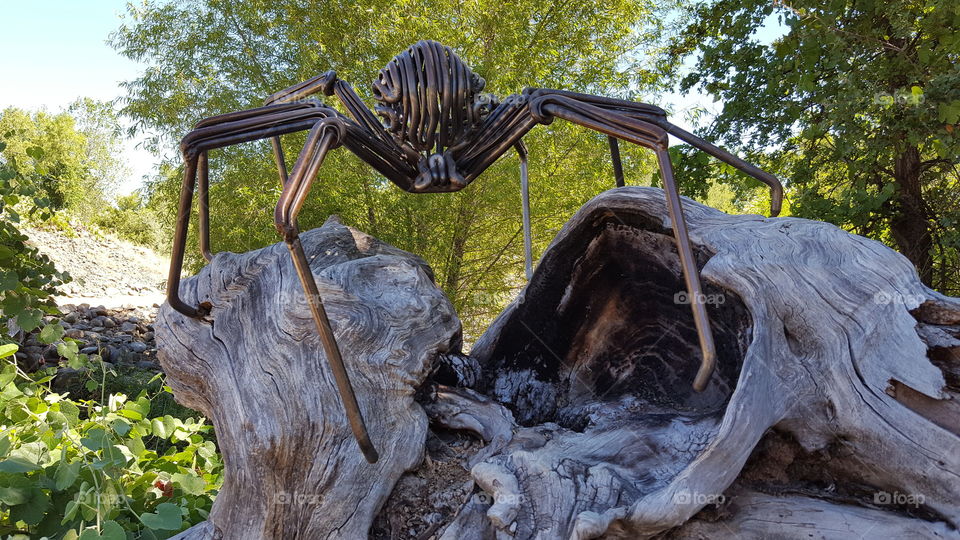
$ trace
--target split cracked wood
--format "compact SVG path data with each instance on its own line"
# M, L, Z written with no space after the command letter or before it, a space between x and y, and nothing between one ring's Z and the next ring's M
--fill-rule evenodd
M422 460L429 412L434 428L476 432L481 448L464 462L485 497L468 501L434 533L440 538L699 538L727 530L750 537L841 538L860 523L909 538L957 537L960 523L960 441L956 400L960 389L960 302L923 287L908 261L890 249L827 224L799 219L728 215L685 199L683 204L705 285L704 298L687 298L661 190L630 187L608 191L589 202L567 223L542 258L531 282L465 356L459 354L460 323L420 259L332 221L303 237L374 441L383 450L380 464L366 465L353 442L283 245L241 255L221 254L183 289L188 301L209 301L213 307L209 321L188 320L164 306L156 327L162 362L178 400L213 419L228 477L208 521L181 535L193 538L337 538L363 538L399 477ZM689 301L707 302L719 351L718 367L704 393L690 387L700 359ZM761 453L762 442L774 435L793 444L786 458ZM811 470L833 480L830 486L810 481ZM705 520L702 509L721 508L717 519ZM802 465L817 455L816 467Z

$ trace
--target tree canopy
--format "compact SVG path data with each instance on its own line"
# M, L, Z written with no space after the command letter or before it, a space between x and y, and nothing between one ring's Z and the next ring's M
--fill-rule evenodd
M724 110L700 131L779 175L786 182L791 213L828 221L896 247L915 263L924 282L949 293L960 288L957 223L960 218L956 124L960 119L958 72L957 6L940 1L880 3L867 0L791 4L733 0L712 0L679 9L662 2L567 3L543 0L506 3L366 0L348 5L324 2L253 2L240 4L215 0L182 0L134 4L110 43L123 54L148 66L139 78L128 82L125 109L157 149L169 148L200 118L259 105L268 94L333 68L363 94L378 70L409 44L428 37L452 46L487 82L487 90L503 96L529 86L554 87L633 99L678 82L676 66L694 64L679 82L683 91L699 86L722 102ZM399 247L425 256L472 331L483 327L523 282L516 157L503 158L468 189L453 195L424 196L401 193L345 151L328 157L301 217L303 227L316 226L330 213ZM613 185L604 137L559 121L530 133L535 255L542 250L571 213L594 194ZM279 191L267 144L251 143L213 153L211 205L215 250L244 251L276 241L271 215ZM764 211L766 197L754 183L687 146L672 147L682 192L731 210ZM179 159L173 158L149 187L150 199L171 223L177 199ZM625 147L625 163L629 182L657 181L652 160L644 151ZM786 34L766 43L756 33L779 22ZM298 148L303 136L287 136L286 147Z
M126 113L137 119L142 130L159 134L153 142L161 146L184 135L197 120L214 114L257 106L271 93L332 68L366 97L375 74L394 56L419 39L431 38L452 46L487 82L486 89L503 97L529 86L551 87L627 97L660 81L636 50L660 32L652 2L570 3L540 0L518 2L391 1L367 0L347 5L327 2L225 2L214 0L148 3L133 8L111 42L122 54L149 65L141 77L127 83ZM436 270L438 280L467 322L477 329L499 311L522 281L522 251L517 158L504 158L467 189L457 194L413 195L402 193L344 150L328 157L300 219L303 228L320 225L328 214L339 214L344 222L426 258ZM535 252L542 250L570 215L589 198L614 184L604 136L558 121L525 138L530 150ZM211 154L211 206L213 243L218 250L243 251L277 241L271 215L280 191L267 144L249 144ZM630 182L647 181L653 166L645 151L625 148L625 168ZM167 220L172 218L179 181L173 173L152 184L153 193L167 201ZM287 148L298 148L302 137L290 136Z
M7 166L17 172L23 182L31 183L39 192L40 200L55 210L69 209L75 216L92 219L106 203L108 195L116 188L126 171L120 152L121 131L116 114L111 105L86 98L75 101L64 112L52 113L43 110L31 112L11 107L0 112L0 139L6 144L0 155Z
M694 57L695 65L680 83L685 90L699 86L724 103L722 111L705 133L741 150L765 154L772 168L789 180L794 215L829 221L862 235L890 243L917 265L922 281L944 291L960 292L960 238L955 227L960 217L960 131L960 36L960 4L938 0L909 0L886 2L863 0L772 2L757 0L720 0L701 3L692 8L688 26L674 39L673 58ZM786 34L772 43L763 43L755 33L776 19L786 27Z

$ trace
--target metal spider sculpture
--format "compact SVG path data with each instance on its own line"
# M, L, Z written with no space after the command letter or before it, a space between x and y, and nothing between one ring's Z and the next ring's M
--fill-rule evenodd
M486 81L470 70L450 48L433 41L420 41L390 61L372 85L379 121L350 86L331 71L271 95L261 107L203 119L180 143L185 165L167 294L170 307L187 316L201 318L211 309L209 305L189 306L180 299L179 288L190 212L195 186L198 190L200 248L205 258L210 261L207 154L209 150L270 137L283 190L273 216L276 228L288 246L337 385L352 430L367 461L374 462L379 458L368 434L299 236L297 217L326 154L342 145L406 192L455 192L465 187L512 147L521 159L521 187L527 276L531 273L530 231L526 152L521 138L534 127L560 118L608 135L617 186L624 186L618 138L655 151L689 298L701 298L701 285L667 151L669 133L769 185L772 193L771 215L779 214L783 189L777 178L668 122L665 111L653 105L559 90L529 88L500 102L494 95L482 92ZM694 300L691 304L703 358L693 386L703 391L714 368L716 353L705 305ZM308 129L307 141L288 175L279 136ZM309 96L318 93L339 98L349 116Z

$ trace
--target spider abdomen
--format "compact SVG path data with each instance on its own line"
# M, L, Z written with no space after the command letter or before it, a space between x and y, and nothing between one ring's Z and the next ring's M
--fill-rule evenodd
M475 73L448 47L434 41L425 40L417 43L397 56L382 70L373 85L373 92L378 103L374 109L383 119L384 126L393 136L399 145L411 148L427 159L428 167L434 151L438 152L455 145L480 124L491 98L482 96L479 100L484 106L480 106L477 99L486 82Z

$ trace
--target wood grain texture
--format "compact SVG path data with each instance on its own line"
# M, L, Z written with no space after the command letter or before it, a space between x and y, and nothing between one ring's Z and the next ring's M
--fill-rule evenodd
M662 190L629 186L609 191L588 202L566 225L543 256L530 283L465 356L460 350L460 324L423 261L334 222L302 236L375 444L383 457L376 466L366 465L351 437L286 250L281 244L243 255L221 254L197 276L183 283L186 301L212 303L211 321L194 321L163 307L156 327L161 359L177 399L213 419L227 468L227 480L208 521L181 535L185 538L362 538L402 474L422 461L427 428L474 433L480 449L463 460L479 490L430 535L444 540L728 537L840 538L853 530L907 538L960 538L960 424L956 421L960 396L960 301L924 288L908 260L882 245L823 223L799 219L728 215L686 199L682 201L705 286L703 299L686 298ZM691 390L700 356L689 301L707 302L718 350L718 367L704 393ZM772 433L793 445L790 459L760 453ZM766 460L764 475L777 478L776 488L756 485L756 460Z
M459 348L460 324L450 303L433 283L430 270L422 260L330 220L324 226L301 235L368 426L382 459L375 465L366 464L353 440L286 246L279 244L246 254L219 253L197 276L184 280L182 295L187 302L209 302L213 307L208 321L187 318L164 305L156 323L161 362L177 399L212 419L226 468L225 482L217 497L207 525L194 528L185 538L277 539L362 538L399 476L422 460L428 418L413 400L414 389L425 379L436 354Z
M736 496L731 518L720 521L693 520L663 536L661 540L707 540L719 538L774 538L786 540L842 540L876 538L884 538L909 540L954 538L957 532L945 523L907 517L878 509L839 504L816 498L791 495L777 497L760 493L747 492Z
M932 349L918 335L918 322L955 335L960 303L923 287L908 260L888 248L828 224L799 219L728 215L685 199L684 208L701 268L720 354L718 370L703 395L688 391L698 359L691 317L682 301L678 263L661 190L631 187L608 191L589 202L568 222L543 257L530 284L478 342L470 354L480 361L486 383L482 389L513 409L520 425L510 445L473 468L473 477L499 501L485 510L499 538L634 538L650 536L679 525L722 496L768 428L775 426L792 434L808 452L837 446L843 450L831 466L852 471L865 486L863 504L878 490L923 497L923 508L955 536L960 519L960 437L936 423L937 412L952 410L957 388L948 386L944 375L957 357L935 366L928 354ZM925 397L925 416L897 399L893 384Z

